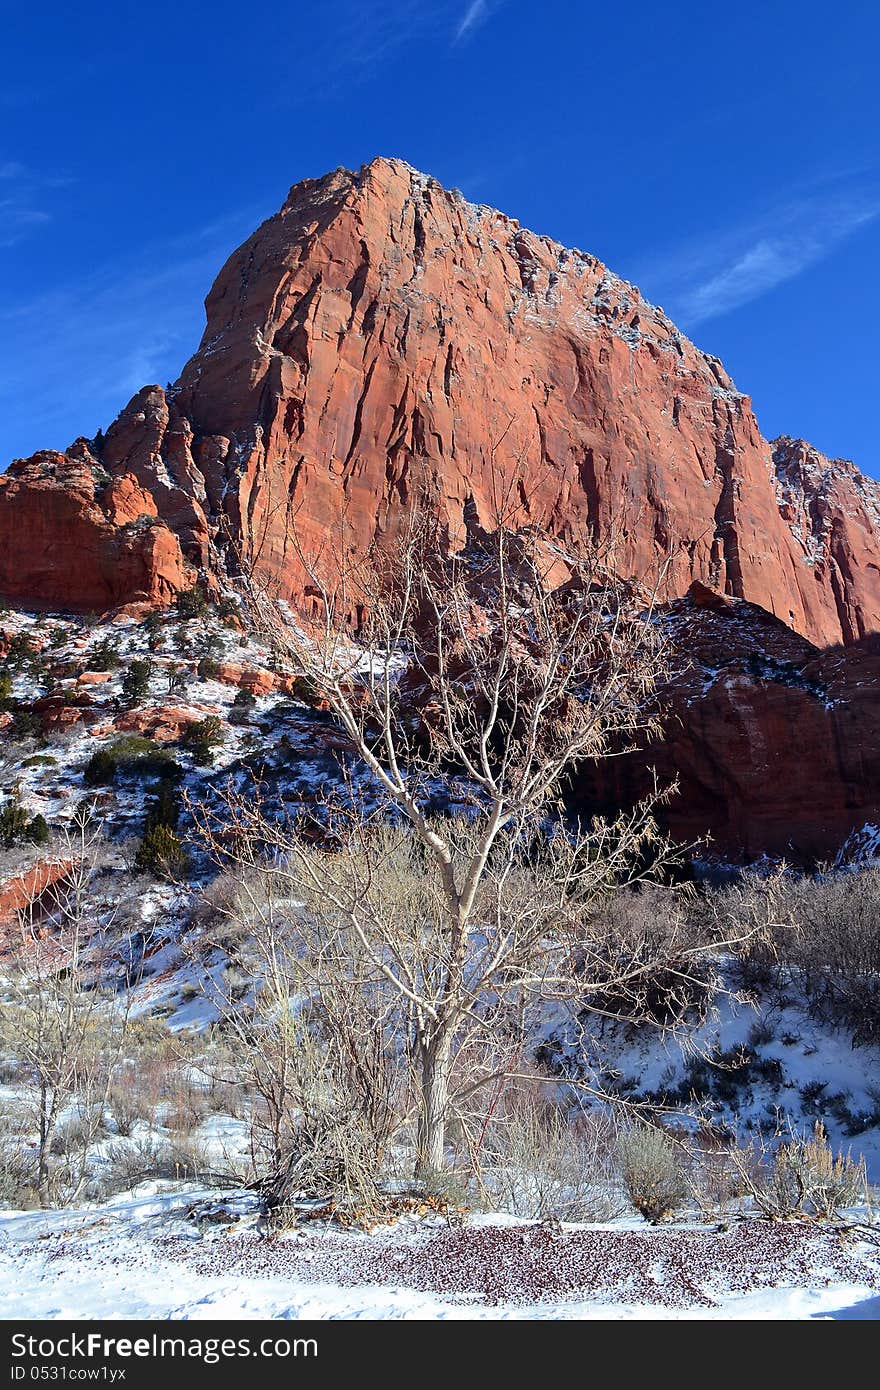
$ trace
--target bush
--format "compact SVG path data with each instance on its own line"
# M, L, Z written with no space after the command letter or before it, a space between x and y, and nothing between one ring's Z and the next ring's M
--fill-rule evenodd
M219 664L216 659L209 655L205 655L198 661L197 673L199 680L204 681L213 680L217 678L219 671Z
M107 1194L124 1191L146 1180L182 1181L204 1179L212 1176L208 1159L202 1147L195 1143L170 1139L145 1138L120 1142L107 1147L107 1168L104 1187Z
M11 677L3 672L0 676L0 704L4 705L12 696L13 683Z
M493 1204L506 1212L535 1221L553 1217L565 1221L606 1221L620 1216L626 1207L615 1174L615 1134L612 1120L596 1116L581 1117L573 1125L561 1110L530 1096L513 1095L504 1105L496 1122L489 1125L480 1156L482 1187L493 1194Z
M687 909L689 904L684 892L649 883L638 890L619 890L598 911L594 920L601 945L590 965L596 987L602 984L603 974L614 983L604 992L597 989L593 1002L615 1017L665 1025L690 1020L702 1021L711 997L711 965L705 953L693 951L697 937ZM644 969L645 962L664 959L663 968Z
M108 1108L118 1136L129 1137L134 1131L138 1123L152 1120L152 1108L137 1091L129 1078L127 1082L122 1080L112 1083L108 1095Z
M39 655L26 632L21 632L12 635L7 644L6 661L10 669L16 673L24 667L33 667L39 663Z
M321 696L321 691L317 681L311 677L300 674L293 682L291 692L293 698L310 706L316 704Z
M162 779L155 785L153 797L148 807L144 829L148 829L161 825L173 829L177 826L180 810L179 798L175 782L171 779Z
M189 620L203 615L208 605L208 596L202 585L196 584L189 588L178 592L175 600L175 604L178 616L182 619Z
M148 695L151 678L154 672L154 663L148 658L138 658L131 662L122 683L122 694L125 701L130 705L136 704Z
M39 1206L37 1183L36 1158L33 1150L21 1144L2 1142L0 1146L0 1206L16 1209L27 1209Z
M88 655L89 669L97 671L112 671L118 669L121 663L121 659L118 647L109 637L104 637L91 651Z
M168 670L167 680L169 694L184 691L186 690L189 680L189 670L184 664L174 664Z
M41 813L31 818L16 798L7 801L0 812L0 842L6 849L26 843L45 844L50 838L49 826Z
M12 721L8 728L10 738L15 741L20 742L33 738L39 738L42 733L42 724L38 715L25 708L19 708L12 713Z
M87 787L111 784L120 772L142 776L158 773L162 776L169 778L180 775L180 770L168 751L156 744L153 740L137 735L126 735L116 740L109 746L96 751L87 762L84 771L84 779Z
M816 1121L812 1136L807 1139L797 1135L777 1149L770 1160L766 1153L750 1149L738 1160L747 1177L747 1185L762 1215L775 1220L791 1219L807 1214L819 1219L831 1219L842 1209L868 1199L868 1188L864 1157L855 1162L848 1153L834 1154L821 1121Z
M680 1208L687 1192L683 1171L673 1142L661 1128L639 1122L623 1134L617 1144L622 1176L626 1190L634 1206L651 1224L657 1224Z
M158 877L173 877L184 871L187 865L187 857L180 838L170 826L163 824L156 824L147 827L135 857L135 867L141 871L151 873Z
M250 714L256 706L257 702L255 697L251 692L241 688L236 694L229 718L232 724L239 725L246 723Z
M162 613L153 610L146 618L143 625L147 635L147 645L150 652L158 651L163 645L165 619Z
M240 607L237 601L231 598L224 598L219 601L217 605L217 614L219 618L225 622L239 619L240 615Z
M211 763L215 747L223 742L223 724L219 716L209 714L204 719L190 723L182 734L181 741L191 752L196 763L200 765L207 765Z
M91 1111L76 1110L67 1117L58 1123L52 1138L50 1150L52 1154L59 1156L80 1153L91 1145L104 1129L103 1113L97 1108Z
M27 839L32 843L36 845L44 845L50 840L50 829L46 820L42 814L39 813L31 819L27 829Z
M821 1219L832 1219L840 1210L867 1199L868 1193L867 1179L864 1156L853 1162L849 1152L834 1154L821 1121L817 1121L811 1139L796 1141L786 1146L784 1159L803 1184L806 1202L814 1215Z
M777 919L767 943L754 947L746 964L745 984L752 989L770 983L794 985L805 993L811 1014L821 1022L848 1029L855 1043L871 1044L880 1041L880 867L871 867L858 872L840 872L817 878L791 876L783 881Z

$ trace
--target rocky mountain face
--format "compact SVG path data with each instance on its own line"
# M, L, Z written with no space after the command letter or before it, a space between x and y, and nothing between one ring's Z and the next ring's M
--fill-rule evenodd
M82 499L68 468L38 455L0 479L0 590L8 597L71 606L145 599L160 603L180 577L174 536L188 565L221 568L239 548L295 600L304 585L291 525L307 550L322 541L343 515L350 544L392 539L414 497L427 498L454 545L505 507L509 521L535 524L562 541L587 535L614 541L615 564L628 575L651 576L666 559L665 594L679 598L693 580L759 604L817 644L850 641L875 627L880 595L880 511L876 488L850 466L827 465L806 446L781 440L774 455L761 436L750 406L718 361L695 348L663 313L592 257L535 235L491 208L473 206L398 160L377 159L356 173L341 171L294 186L284 205L227 261L206 301L207 325L201 345L170 391L146 386L127 406L98 448L80 440L69 453L76 477L90 473ZM55 514L73 517L87 544L84 564L72 573L49 541ZM142 553L128 528L136 508L153 522ZM113 556L118 546L138 559L120 575ZM37 537L29 533L37 508L49 513Z
M803 552L803 559L832 590L843 642L855 641L877 629L880 610L880 568L875 542L870 540L880 535L880 486L863 475L850 460L830 460L802 440L781 437L772 442L772 455L777 481L777 502L781 514Z
M649 758L683 782L669 819L684 836L711 828L726 852L782 851L793 834L806 853L827 853L851 829L877 813L877 650L869 635L880 630L880 489L848 462L828 460L799 439L763 440L750 405L717 360L696 348L663 313L594 258L532 233L494 209L470 204L399 160L377 159L356 173L343 170L293 186L282 209L229 258L207 298L205 337L173 387L145 386L103 436L17 462L0 479L0 597L21 606L86 612L166 604L201 574L216 586L245 558L297 603L306 586L300 551L333 553L340 524L352 549L393 544L415 501L432 509L451 548L502 515L509 524L534 526L563 545L588 536L606 545L622 575L650 580L665 566L662 590L686 652L670 695L674 712L665 742ZM628 797L639 784L646 764L630 758L597 787L584 778L579 795L595 806Z

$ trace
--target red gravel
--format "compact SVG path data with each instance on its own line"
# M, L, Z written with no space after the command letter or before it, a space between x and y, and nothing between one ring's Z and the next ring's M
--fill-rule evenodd
M727 1231L660 1230L558 1231L542 1226L477 1226L404 1232L398 1229L368 1236L306 1229L292 1237L195 1240L175 1235L155 1240L157 1252L207 1276L237 1276L331 1283L348 1286L379 1285L481 1300L489 1304L579 1300L656 1304L670 1307L713 1306L725 1292L743 1293L762 1289L829 1285L846 1282L880 1288L880 1260L843 1242L839 1235L755 1222L738 1224Z

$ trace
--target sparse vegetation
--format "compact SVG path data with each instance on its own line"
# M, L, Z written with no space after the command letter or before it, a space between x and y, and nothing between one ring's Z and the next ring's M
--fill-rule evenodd
M806 997L810 1013L816 1018L849 1030L855 1044L880 1042L880 867L867 867L856 873L834 873L816 877L789 875L779 878L779 912L772 932L762 941L755 941L743 957L744 984L765 987L772 982L780 987L791 986ZM751 887L748 879L720 895L735 913Z
M239 725L247 723L250 715L255 708L257 702L255 697L249 690L239 689L235 696L229 718L231 724Z
M205 655L200 658L197 668L197 673L199 680L204 681L213 680L217 678L219 671L219 664L213 656L209 655Z
M172 777L179 771L170 752L150 739L139 735L123 735L108 746L97 750L89 759L84 770L84 780L86 785L91 787L112 784L120 774L134 775L144 777L158 774L167 777Z
M868 1201L868 1187L864 1159L854 1160L849 1153L835 1153L830 1144L823 1124L817 1120L811 1136L804 1137L795 1133L770 1152L758 1143L734 1155L744 1186L763 1215L774 1220L791 1220L807 1215L823 1220L833 1219L843 1208Z
M49 827L42 814L31 816L15 797L7 799L0 812L0 844L7 848L27 843L38 845L47 843L50 837Z
M135 857L135 866L142 871L161 877L174 878L182 874L187 867L188 857L176 830L180 809L179 800L174 778L164 778L157 783L147 811L143 836Z
M96 671L116 671L121 664L121 658L117 644L110 637L103 637L92 649L89 654L89 669Z
M129 665L122 682L122 698L130 707L139 703L149 694L151 681L155 669L154 664L149 658L136 658Z
M188 620L202 616L206 612L208 605L208 594L202 585L196 584L189 588L179 591L176 597L175 604L178 617L184 620Z
M219 716L209 715L201 720L189 723L181 736L181 744L191 752L195 762L200 765L207 765L212 762L215 749L223 742L223 725Z

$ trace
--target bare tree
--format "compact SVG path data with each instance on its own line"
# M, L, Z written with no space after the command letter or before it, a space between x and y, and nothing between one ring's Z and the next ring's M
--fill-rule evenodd
M204 989L223 1023L225 1040L234 1044L234 1064L220 1063L224 1082L245 1087L250 1096L250 1176L277 1206L298 1191L344 1194L362 1213L374 1208L378 1198L377 1180L400 1122L402 1077L395 1056L396 996L351 934L344 939L291 909L288 877L263 864L257 842L241 842L238 853L239 872L214 895L212 920L190 944L190 954L200 970ZM211 1070L210 1051L203 1064Z
M309 621L299 621L252 581L247 595L255 624L290 670L299 673L344 731L351 749L345 777L325 790L321 805L297 819L277 818L251 794L230 791L222 805L192 807L204 836L222 858L268 868L337 963L354 948L389 991L402 1018L401 1034L418 1083L417 1173L423 1178L444 1168L449 1119L467 1124L466 1101L478 1090L517 1070L535 1014L553 1002L593 1016L651 1018L650 983L661 968L687 992L708 986L699 962L732 936L711 932L694 941L648 933L638 945L617 941L605 925L603 911L614 891L655 879L676 855L653 821L660 791L612 823L571 824L559 811L565 781L583 760L614 758L657 732L656 688L666 668L661 630L649 591L619 581L596 549L559 550L532 534L498 526L459 554L446 555L437 531L418 521L367 564L350 562L343 535L333 538L332 568L301 554L312 605Z
M51 1204L60 1181L66 1201L75 1199L87 1179L89 1147L100 1132L115 1064L120 1060L127 1030L129 1004L125 995L110 1000L102 974L104 937L108 925L96 910L89 893L101 840L84 813L76 815L57 853L67 872L41 900L19 914L19 943L12 966L6 1000L0 1008L0 1036L33 1088L36 1136L36 1187L41 1205ZM67 1106L75 1104L75 1135L65 1147L60 1173L53 1172L52 1157Z

